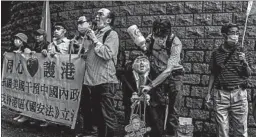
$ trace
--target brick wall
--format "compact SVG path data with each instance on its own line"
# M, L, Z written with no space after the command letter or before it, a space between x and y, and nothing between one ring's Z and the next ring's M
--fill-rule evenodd
M220 31L221 25L228 22L238 23L242 29L245 22L245 14L247 6L247 1L210 1L204 2L196 1L182 2L184 1L173 2L161 1L163 2L149 1L140 2L136 1L129 2L117 1L108 1L86 2L82 1L74 2L56 2L52 1L50 4L52 22L64 22L68 28L68 37L71 38L76 32L76 21L79 16L84 15L91 18L95 16L96 11L104 7L116 12L116 29L119 34L121 47L125 50L127 60L131 52L138 53L137 49L125 30L131 25L136 24L145 36L151 31L152 22L157 18L170 18L172 26L172 32L176 34L181 40L183 44L184 64L186 72L184 82L184 96L182 112L183 116L192 117L195 128L194 136L212 136L216 133L214 121L214 112L205 109L204 104L209 76L208 65L212 49L220 45L223 41ZM19 31L25 31L30 36L31 31L39 27L42 6L42 2L13 2L11 19L8 25L2 28L2 46L9 46L11 35ZM254 72L256 71L256 16L249 17L245 41L245 46L249 52L254 61ZM253 78L253 84L252 88L248 90L248 95L250 110L248 120L249 132L250 136L256 135L256 126L251 114L251 104L252 98L256 93L256 76L255 72ZM122 112L121 91L117 98L116 104L120 117L122 121Z

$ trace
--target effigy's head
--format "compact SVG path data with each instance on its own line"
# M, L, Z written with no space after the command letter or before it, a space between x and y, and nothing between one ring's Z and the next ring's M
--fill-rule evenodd
M138 56L134 61L132 67L134 71L140 74L144 74L150 71L150 64L149 60L147 56L141 55L143 56Z

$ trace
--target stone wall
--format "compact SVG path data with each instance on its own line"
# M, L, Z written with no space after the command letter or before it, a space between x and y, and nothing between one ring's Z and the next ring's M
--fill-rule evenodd
M137 49L125 30L131 25L136 24L145 36L151 31L152 22L157 18L168 18L171 20L172 30L181 40L183 44L183 61L186 72L184 82L184 96L182 114L187 117L192 117L195 128L194 133L195 137L204 136L213 136L216 132L214 121L214 112L206 109L204 104L209 76L208 65L212 50L218 46L223 42L222 36L220 32L221 25L229 22L238 23L242 29L245 22L245 14L247 6L247 1L206 1L208 2L194 1L185 2L183 1L172 2L164 1L160 2L152 1L145 1L141 2L135 1L128 2L120 1L100 1L92 2L88 1L68 2L50 2L51 18L52 23L59 22L64 22L68 28L68 38L73 37L76 32L76 21L79 16L84 15L91 18L95 16L96 11L104 7L116 12L117 17L115 22L116 26L115 30L117 31L121 40L120 44L126 53L126 59L128 59L131 52L138 53ZM31 31L38 28L41 18L42 2L13 2L11 19L8 25L2 28L2 46L6 46L10 45L10 36L18 31L25 31L30 36ZM245 37L245 46L254 60L254 73L256 68L256 15L249 18L248 25ZM249 135L256 135L256 126L251 114L251 107L252 97L256 95L256 76L255 73L252 79L253 86L248 91L248 95L250 110L248 119ZM122 115L121 92L117 99L117 108ZM240 30L242 35L243 29Z

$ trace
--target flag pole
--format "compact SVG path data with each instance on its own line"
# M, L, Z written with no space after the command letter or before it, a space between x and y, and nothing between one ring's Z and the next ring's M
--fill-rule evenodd
M248 18L251 10L253 1L251 0L252 1L248 1L248 5L246 15L246 20L245 24L244 29L242 40L242 48L244 45L244 40L245 34L247 27Z

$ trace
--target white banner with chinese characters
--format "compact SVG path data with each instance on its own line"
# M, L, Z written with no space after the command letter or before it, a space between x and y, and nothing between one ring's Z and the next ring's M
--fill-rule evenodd
M59 124L69 126L73 129L75 126L77 115L79 108L81 92L82 85L85 68L85 61L76 55L71 55L71 60L69 59L69 55L58 55L45 57L41 54L38 53L33 55L28 54L12 53L6 53L3 63L2 78L2 86L1 90L2 104L10 108L19 112L23 115L33 118L45 121L48 121Z

